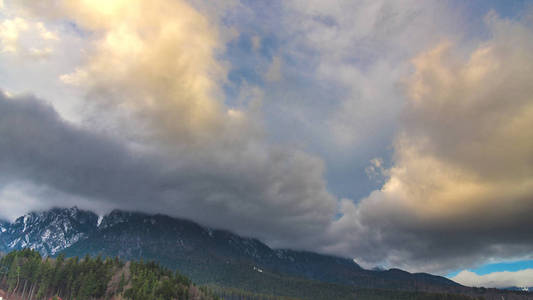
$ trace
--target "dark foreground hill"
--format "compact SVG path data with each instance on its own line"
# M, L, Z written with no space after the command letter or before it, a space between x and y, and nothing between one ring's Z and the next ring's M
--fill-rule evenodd
M398 291L459 294L488 297L493 294L498 300L502 294L507 299L528 297L527 293L467 288L443 277L423 273L413 274L397 269L381 271L365 270L349 259L313 253L283 249L273 249L255 239L241 237L227 231L210 229L189 221L161 215L151 215L119 211L114 211L99 221L95 213L73 209L55 209L39 213L31 213L16 220L13 224L3 223L0 232L0 251L9 251L28 247L39 250L43 255L57 255L61 253L69 257L87 255L109 257L119 257L124 260L154 260L173 270L178 270L197 284L210 286L214 288L230 288L271 295L281 295L311 299L350 299L366 291L378 292L395 291L396 295L403 293ZM392 299L389 295L383 299Z
M85 257L81 259L74 257L66 259L63 254L54 259L42 257L37 251L26 249L11 252L0 259L0 296L10 300L29 299L67 299L92 300L99 299L166 300L179 299L210 300L224 299L231 300L288 300L297 298L292 298L261 294L255 294L240 290L217 287L195 286L190 279L176 271L172 271L154 262L123 262L117 258ZM451 299L466 300L475 298L466 296L437 294L414 292L400 292L377 290L339 288L336 294L330 294L336 299ZM309 295L309 299L314 299L321 294Z

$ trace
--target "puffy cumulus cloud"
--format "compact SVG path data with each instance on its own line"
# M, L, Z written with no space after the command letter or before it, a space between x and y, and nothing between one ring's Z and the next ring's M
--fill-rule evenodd
M459 283L467 286L482 287L488 287L501 288L516 287L527 288L533 286L533 269L524 269L526 270L513 271L495 272L483 275L479 275L475 273L465 270L461 272L452 278L451 279Z
M345 200L341 209L344 215L332 227L332 235L347 236L346 240L329 246L329 250L355 254L358 261L370 264L381 264L406 267L411 270L444 271L493 259L526 256L533 250L530 215L533 211L533 143L533 96L533 31L529 23L501 19L490 13L486 19L492 37L465 56L446 41L412 59L416 71L406 83L408 99L403 117L403 125L396 139L393 166L387 171L388 179L380 190L375 191L356 205Z
M28 96L2 97L0 101L0 150L5 168L3 186L10 187L8 195L13 195L18 187L29 184L37 187L29 195L51 205L58 203L49 195L60 194L62 199L71 197L73 205L83 200L82 206L88 208L118 208L162 213L189 218L207 225L224 228L263 239L273 245L286 245L309 248L335 215L336 199L327 191L322 160L297 149L269 143L262 129L259 112L261 92L252 88L242 92L242 97L253 98L248 107L226 107L219 86L225 80L227 67L217 57L220 45L217 27L193 7L183 1L26 1L24 8L26 12L38 11L47 18L73 23L90 42L83 63L59 79L86 92L85 101L91 112L86 121L76 125L68 122L40 100ZM6 217L15 214L5 211Z
M91 94L90 101L101 101L97 104L118 107L128 116L133 113L144 120L151 129L151 133L173 140L181 138L193 143L198 139L211 139L221 132L219 128L231 123L220 102L216 100L218 83L224 79L226 69L215 58L218 45L217 31L209 23L207 18L183 1L165 1L59 1L60 11L79 26L94 35L92 47L86 56L86 63L71 73L61 76L62 81L85 88Z
M10 7L6 7L2 4L0 7L0 54L13 56L20 57L24 59L40 59L47 58L52 54L53 50L51 41L58 40L57 35L46 27L43 23L28 19L23 16L16 14L14 9Z

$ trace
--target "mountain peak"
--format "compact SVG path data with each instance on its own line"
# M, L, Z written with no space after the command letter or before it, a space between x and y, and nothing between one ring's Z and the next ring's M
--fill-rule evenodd
M35 249L45 256L64 254L68 257L89 255L116 256L126 260L154 260L169 268L178 270L200 284L213 284L241 288L254 288L261 284L266 289L287 287L286 281L303 283L316 282L320 284L334 284L335 288L342 286L358 289L397 289L423 291L441 291L461 293L470 293L474 291L443 277L422 273L413 274L399 269L379 270L366 270L350 259L309 252L286 249L273 249L259 240L240 236L225 230L211 229L190 221L159 214L151 215L143 213L114 210L104 216L97 216L93 212L72 208L53 208L47 211L31 212L16 219L14 223L0 222L0 253L26 248Z
M93 212L81 210L76 207L68 208L58 208L56 207L46 211L28 213L16 219L13 223L9 223L2 225L0 241L4 241L3 246L4 250L11 250L29 248L37 250L46 256L53 255L86 237L96 229L97 216Z

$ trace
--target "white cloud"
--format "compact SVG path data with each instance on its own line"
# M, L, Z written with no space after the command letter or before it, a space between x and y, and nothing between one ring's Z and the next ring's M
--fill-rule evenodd
M51 56L53 52L54 51L50 48L46 48L40 49L34 48L30 48L28 53L30 57L37 59L45 59Z
M28 19L24 16L14 15L12 11L6 10L0 16L0 53L18 56L24 58L42 59L47 58L51 55L53 51L51 45L46 41L53 40L58 41L57 35L47 29L43 23Z
M495 272L481 275L465 270L461 272L452 278L451 279L461 284L466 286L494 288L499 288L518 287L522 288L527 287L533 287L533 269L525 269L517 271L510 272L512 271Z
M20 33L24 31L28 30L29 26L27 22L22 18L18 17L16 18L3 20L0 26L0 41L2 45L2 52L16 53L19 47L18 45Z
M40 32L41 37L45 40L57 40L60 38L55 33L48 30L42 22L37 22L36 25L37 30Z

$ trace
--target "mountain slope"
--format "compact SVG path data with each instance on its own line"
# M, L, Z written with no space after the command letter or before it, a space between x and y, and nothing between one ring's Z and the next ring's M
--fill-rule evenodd
M85 238L97 229L96 225L98 218L96 214L73 207L68 209L55 208L48 211L40 212L32 212L16 219L14 223L10 224L6 223L0 225L0 247L5 251L27 248L38 250L41 254L46 256L55 254L64 249Z
M452 295L417 292L405 292L365 289L306 281L291 281L299 289L293 289L292 297L282 297L270 294L256 294L241 290L212 286L197 287L189 279L178 272L169 270L153 262L133 261L124 262L118 259L109 258L105 259L86 257L81 260L77 257L65 259L62 255L54 259L43 259L37 251L25 249L20 251L13 251L0 259L0 269L5 270L0 283L0 296L15 300L20 299L34 299L39 300L59 298L84 300L85 299L102 300L107 299L116 300L125 299L140 300L151 299L166 300L185 299L208 300L273 300L324 299L349 300L353 299L382 300L394 299L399 300L435 300L439 299L458 300L474 300L474 297L462 295Z
M260 293L296 296L318 292L322 289L332 289L349 292L354 289L395 290L476 294L474 289L464 287L446 278L423 273L413 274L397 269L379 271L363 269L352 260L309 252L284 249L272 249L257 239L242 237L227 231L210 229L193 222L162 215L150 215L116 210L100 219L94 213L75 209L55 209L44 212L27 214L11 224L2 223L0 231L0 250L9 251L27 247L38 250L43 255L55 255L62 253L68 257L89 255L117 256L125 260L154 260L171 269L180 271L198 284L236 288ZM325 298L331 297L332 293L324 293Z
M378 271L364 270L352 260L309 252L289 250L274 250L256 239L244 238L226 231L209 229L192 222L161 215L152 215L118 211L114 211L103 218L100 228L87 238L64 250L68 256L81 255L88 253L95 255L118 256L124 259L156 259L168 267L180 270L197 282L243 287L255 284L268 276L286 276L309 279L318 281L372 288L394 288L438 291L461 286L452 281L442 277L425 274L412 274L398 270Z
M0 220L0 252L4 252L8 250L8 240L6 232L7 232L10 226L10 223L6 221Z

